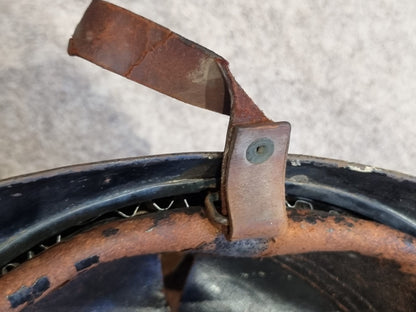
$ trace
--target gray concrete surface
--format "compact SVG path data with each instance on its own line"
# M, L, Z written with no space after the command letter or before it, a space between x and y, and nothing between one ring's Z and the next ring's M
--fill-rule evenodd
M115 3L169 27L176 32L213 50L230 61L232 72L254 101L274 120L289 120L292 124L291 152L348 160L416 175L415 117L416 113L416 2L412 0L402 1L282 1L208 1L116 0ZM64 1L28 0L12 1L0 0L0 178L71 164L140 155L178 152L223 150L227 117L186 105L106 71L81 59L66 56L67 42L88 4L88 0Z

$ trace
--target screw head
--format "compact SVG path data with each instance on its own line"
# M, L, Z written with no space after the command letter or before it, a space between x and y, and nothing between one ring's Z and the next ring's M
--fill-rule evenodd
M274 145L273 141L267 138L261 138L252 142L248 147L246 151L246 159L251 163L255 164L259 164L264 162L270 158L270 157L274 152Z

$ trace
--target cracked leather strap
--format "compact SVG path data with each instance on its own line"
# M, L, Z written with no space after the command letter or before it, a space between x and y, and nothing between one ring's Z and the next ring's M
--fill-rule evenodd
M227 89L220 69L217 64L217 60L226 61L211 51L182 37L166 28L136 14L104 1L93 1L85 13L74 33L69 43L68 52L86 59L106 69L184 102L203 108L229 115L230 109Z
M290 130L290 125L286 122L275 123L267 118L238 84L229 70L227 61L213 52L195 43L188 40L160 25L108 2L95 0L90 5L77 27L69 43L68 52L88 60L104 68L186 103L220 113L230 115L230 122L225 147L222 170L221 195L223 214L229 216L229 226L223 229L230 239L265 237L276 237L286 229L287 218L285 208L285 198L284 183L286 159ZM250 144L264 141L269 139L273 152L269 160L261 163L250 163L246 158L246 151ZM265 147L260 144L257 151L263 151Z

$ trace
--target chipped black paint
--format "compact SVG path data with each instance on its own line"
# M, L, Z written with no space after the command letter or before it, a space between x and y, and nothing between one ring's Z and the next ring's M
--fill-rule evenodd
M408 235L403 239L404 244L408 247L414 247L413 244L413 237L412 237Z
M329 216L327 212L314 210L315 211L307 210L309 214L305 215L304 213L305 209L288 209L287 212L288 212L288 216L292 221L297 222L306 222L310 224L315 224L319 221L324 222L328 217Z
M107 237L115 235L119 232L119 229L115 228L109 228L104 230L103 229L102 233L104 237Z
M336 216L334 219L335 223L344 225L351 228L352 227L354 227L354 224L348 221L349 220L353 220L355 223L357 220L358 219L349 217L347 221L347 219L343 216Z
M302 222L304 219L304 215L299 213L300 212L296 209L287 209L287 212L288 216L292 221L297 222Z
M345 217L341 216L336 216L334 219L335 223L339 224L340 223L345 221Z
M269 239L253 239L233 241L229 241L222 235L214 239L214 242L204 245L197 249L203 250L204 252L211 253L218 255L237 257L255 257L261 255L264 251L268 249Z
M77 271L80 271L91 266L91 265L95 264L99 262L99 257L96 255L95 255L88 258L82 260L76 263L75 262L75 267Z
M12 308L15 308L22 304L26 303L30 304L34 302L35 299L39 297L50 287L50 283L47 277L43 276L38 279L31 287L23 286L17 291L7 297L10 303Z
M306 222L313 225L317 224L318 221L323 222L331 216L327 212L315 210L313 211L308 210L308 214L306 216L303 212L306 210L296 209L287 209L288 216L292 221L297 222ZM335 223L349 227L354 227L354 223L351 223L357 221L358 219L349 216L347 217L340 215L336 215L333 219Z
M317 222L315 217L313 216L307 216L304 220L308 223L312 224L316 224Z

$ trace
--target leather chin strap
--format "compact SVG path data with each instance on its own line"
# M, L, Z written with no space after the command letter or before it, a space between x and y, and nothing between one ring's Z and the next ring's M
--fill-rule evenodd
M267 118L238 84L229 70L227 61L213 52L147 19L105 1L93 1L85 13L69 43L68 52L86 59L100 66L141 84L189 104L231 116L225 146L222 170L221 197L223 215L227 216L229 222L222 222L223 231L230 240L253 238L267 238L279 236L286 230L287 221L284 184L286 161L290 132L290 124L286 122L275 123Z

